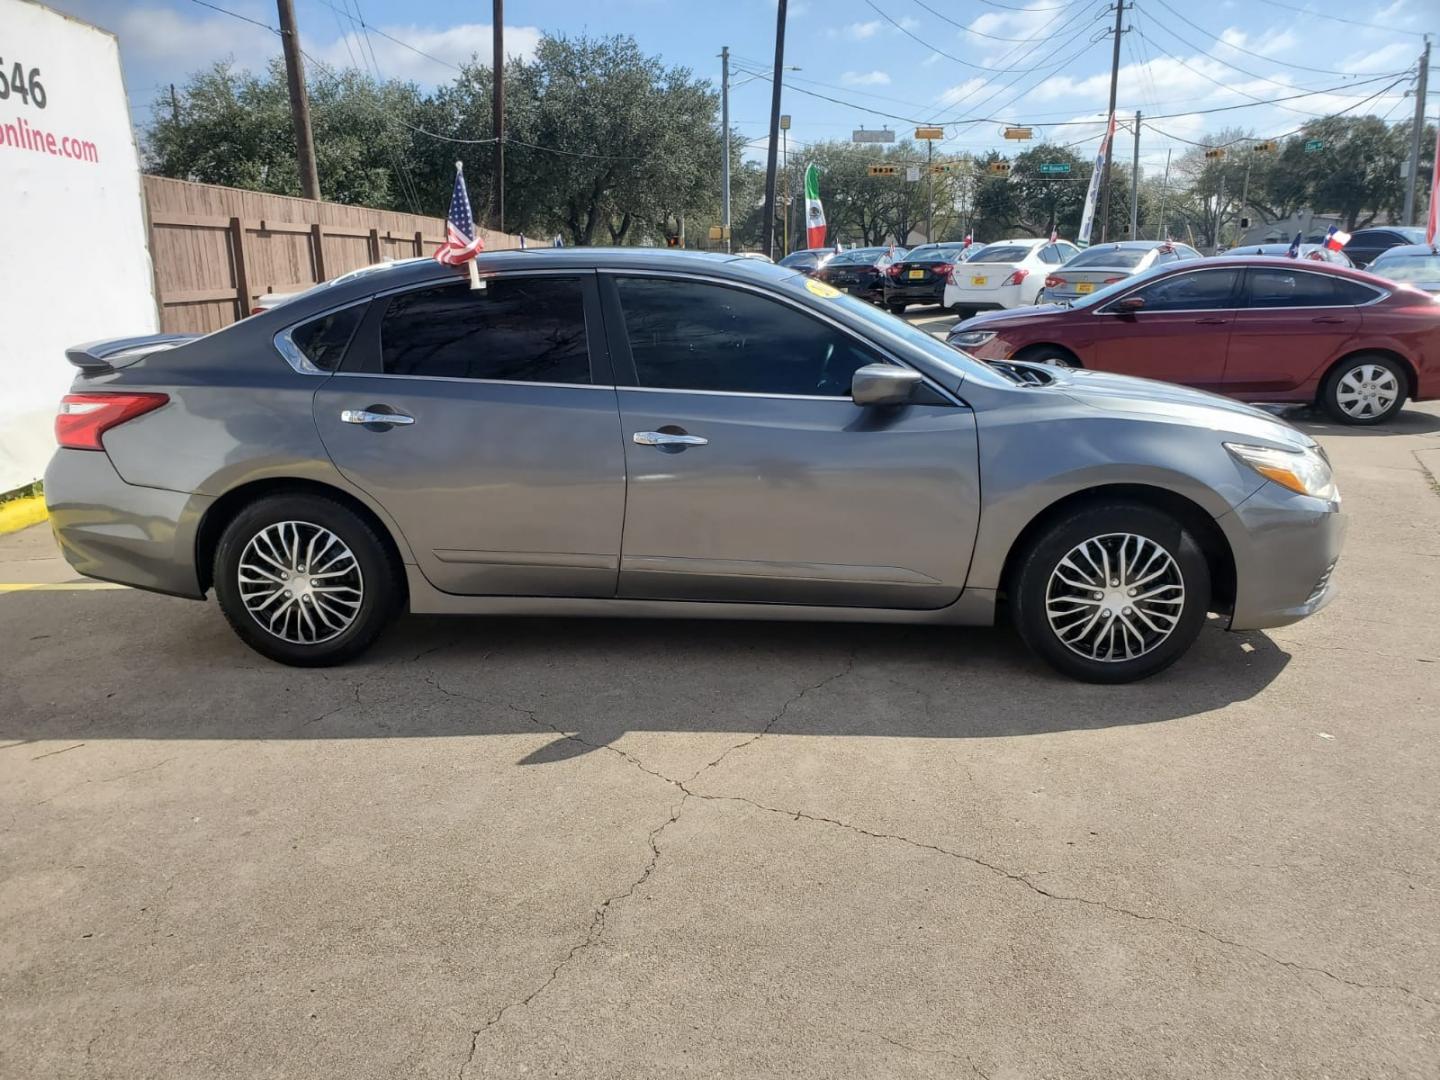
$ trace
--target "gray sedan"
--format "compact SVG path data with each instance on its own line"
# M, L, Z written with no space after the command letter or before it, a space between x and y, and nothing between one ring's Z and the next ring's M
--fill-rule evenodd
M1326 457L1306 435L1258 410L1179 387L1119 376L977 360L816 280L757 260L646 250L551 249L482 255L478 290L456 271L422 259L322 287L210 335L121 339L71 348L77 378L55 424L59 447L45 478L53 527L67 558L82 574L196 600L213 590L234 631L260 654L291 665L333 665L363 652L397 612L797 619L981 625L1003 613L1035 651L1064 673L1102 683L1151 676L1184 654L1213 610L1234 630L1286 625L1326 604L1344 528Z
M1199 252L1187 245L1166 241L1122 241L1089 247L1049 273L1045 279L1040 303L1068 303L1097 291L1109 285L1154 267L1201 257Z

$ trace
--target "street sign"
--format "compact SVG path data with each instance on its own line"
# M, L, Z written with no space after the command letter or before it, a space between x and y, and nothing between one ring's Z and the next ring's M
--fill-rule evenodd
M869 130L863 128L852 131L852 143L891 143L895 141L895 134L891 129Z
M1032 129L1028 127L1007 127L1004 132L1004 138L1012 140L1028 140L1032 139L1033 133Z
M988 170L991 174L1000 175L1008 175L1011 168L1010 163L1003 161L997 161L989 163Z
M869 176L894 176L899 174L899 167L894 165L870 165L867 170Z
M1219 159L1226 156L1226 150L1223 148L1211 148L1205 150L1204 156L1208 159Z
M906 167L906 180L909 182L919 182L921 169L918 165L911 165Z
M1070 163L1058 162L1056 163L1043 163L1038 167L1038 171L1044 175L1065 175L1071 173L1071 167Z
M782 114L779 119L779 130L789 130L791 126L791 116L788 114Z
M944 138L944 131L943 127L916 127L914 137L918 140L940 140Z
M1304 152L1317 152L1323 150L1325 145L1323 140L1316 138L1306 139L1303 148Z

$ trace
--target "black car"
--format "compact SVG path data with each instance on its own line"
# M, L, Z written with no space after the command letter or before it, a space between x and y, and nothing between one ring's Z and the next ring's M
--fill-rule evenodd
M811 276L827 262L835 253L834 248L830 247L802 249L790 253L780 260L778 264L783 267L794 269Z
M893 313L902 313L909 304L943 304L944 288L952 270L980 249L980 245L973 245L968 248L961 243L931 243L917 246L889 265L883 285L883 299L886 307Z
M865 247L837 253L811 276L872 302L879 303L884 300L884 283L888 280L887 271L894 261L905 256L905 249L892 247Z
M1357 268L1364 268L1382 252L1396 246L1423 243L1425 238L1423 229L1403 226L1388 226L1359 229L1355 231L1344 247L1343 252Z

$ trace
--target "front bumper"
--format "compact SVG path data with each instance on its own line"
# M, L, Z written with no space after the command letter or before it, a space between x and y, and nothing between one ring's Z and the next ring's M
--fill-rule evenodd
M1230 625L1231 630L1253 630L1285 626L1315 613L1331 601L1336 593L1333 572L1340 556L1347 523L1339 504L1296 495L1268 481L1240 506L1216 519L1229 541L1236 568L1236 597Z
M53 533L68 563L82 575L148 590L199 599L203 597L196 566L196 535L203 512L213 501L210 497L128 484L119 476L106 452L59 448L45 473L45 495Z

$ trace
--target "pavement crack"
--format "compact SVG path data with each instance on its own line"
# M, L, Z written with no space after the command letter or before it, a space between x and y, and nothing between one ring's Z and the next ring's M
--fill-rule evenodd
M687 778L686 783L692 782L703 773L720 765L730 754L748 747L771 733L778 723L784 718L788 711L808 694L824 687L852 673L856 662L856 653L852 651L842 669L813 684L806 686L786 700L781 707L766 723L759 732L729 747L714 759L699 768Z
M59 755L74 749L80 748L86 745L83 741L75 744L34 756L29 760L36 761L49 757Z
M603 943L605 930L610 913L616 905L633 896L654 874L661 856L659 836L678 820L690 795L684 794L676 805L670 810L667 818L648 833L647 838L650 854L640 874L622 891L607 897L595 908L585 937L571 947L540 984L523 997L503 1005L479 1028L472 1030L469 1050L457 1073L457 1080L463 1080L476 1055L482 1035L502 1020L507 1013L514 1009L527 1007L561 977L562 972L587 950Z
M342 703L317 716L303 722L299 727L304 728L323 721L353 706L359 706L361 702L361 690L360 685L357 681L351 688L353 700Z
M950 1050L912 1045L901 1041L876 1030L860 1028L861 1033L870 1035L896 1047L912 1053L943 1057L959 1064L963 1064L976 1076L984 1080L990 1080L987 1074L982 1070L964 1053L956 1053Z

